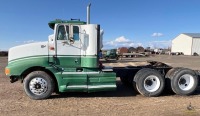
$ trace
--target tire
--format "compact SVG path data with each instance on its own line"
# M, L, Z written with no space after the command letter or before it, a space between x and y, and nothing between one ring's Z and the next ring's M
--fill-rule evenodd
M195 72L196 71L190 70L192 69L183 68L181 69L180 69L177 71L176 71L172 74L170 80L171 78L171 87L174 93L178 94L179 95L189 95L193 93L196 89L198 85L198 77Z
M151 97L155 97L160 95L163 91L165 84L165 80L164 78L157 70L145 68L146 69L142 69L137 72L134 78L134 82L133 83L134 88L136 88L138 92L144 96Z
M165 93L171 93L169 94L174 93L171 86L171 81L172 75L182 69L184 68L181 67L176 67L171 69L166 73L165 78Z
M133 79L133 88L135 89L136 93L140 93L136 85L136 84L138 81L138 80L143 72L144 71L150 70L145 68L140 70L135 74L135 75Z
M27 95L32 99L37 100L45 99L47 98L53 93L55 86L53 79L45 72L41 71L34 71L32 72L25 77L23 84L24 86L24 90Z

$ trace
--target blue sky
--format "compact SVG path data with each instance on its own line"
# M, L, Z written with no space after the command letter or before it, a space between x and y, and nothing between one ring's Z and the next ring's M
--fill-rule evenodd
M200 0L1 0L0 9L0 16L1 14L0 23L0 50L7 50L11 47L22 44L33 42L43 41L47 41L49 35L54 32L48 27L47 23L52 20L57 19L64 19L79 18L82 20L86 21L86 6L90 3L92 4L91 9L91 23L100 24L104 31L104 49L113 48L124 46L128 47L131 46L135 47L139 46L148 47L148 46L156 48L159 47L166 47L170 46L171 40L181 33L196 33L200 32L200 16L199 14L200 10L199 6L200 4Z

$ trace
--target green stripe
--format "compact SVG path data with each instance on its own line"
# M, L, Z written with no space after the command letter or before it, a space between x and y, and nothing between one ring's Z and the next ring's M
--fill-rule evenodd
M26 57L26 58L16 60L16 61L9 62L7 66L8 69L9 67L10 71L10 75L20 76L23 72L29 68L37 66L42 67L49 67L48 57L34 57L30 58Z
M21 60L33 58L39 58L44 57L48 57L48 55L37 55L35 56L31 56L23 57L15 59L9 61L9 63L14 62Z
M97 68L98 66L97 57L95 56L84 56L66 55L59 55L56 60L52 57L48 57L48 55L39 55L35 56L31 56L20 58L13 60L9 61L7 68L10 68L11 70L11 75L21 75L22 72L31 67L39 66L42 67L50 67L49 64L50 61L55 63L55 65L61 68L67 69L68 68L86 67L91 68Z

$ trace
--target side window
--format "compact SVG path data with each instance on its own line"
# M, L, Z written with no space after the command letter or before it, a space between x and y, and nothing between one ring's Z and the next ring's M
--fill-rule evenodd
M69 31L69 26L65 26L64 28L64 25L60 25L62 26L59 26L57 36L57 40L67 40L68 39ZM65 27L66 27L66 28L65 29Z
M73 26L73 37L75 41L78 41L79 39L79 27L77 26Z

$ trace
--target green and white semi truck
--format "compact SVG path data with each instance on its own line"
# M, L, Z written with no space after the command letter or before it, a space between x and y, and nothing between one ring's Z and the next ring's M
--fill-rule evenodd
M5 74L10 77L12 83L20 79L22 81L25 92L31 99L44 99L50 97L53 92L88 92L107 91L116 90L116 77L120 77L122 82L131 84L138 92L145 96L159 96L163 92L165 85L169 85L174 92L180 95L190 95L196 90L198 82L198 73L200 72L185 68L173 68L163 63L155 62L149 62L149 64L145 66L112 67L108 68L101 65L99 61L98 53L102 47L102 43L103 31L100 30L100 25L96 24L90 24L89 16L90 4L87 8L88 10L87 23L79 20L71 20L67 21L63 20L55 20L48 23L49 27L55 32L48 37L48 41L44 42L33 43L17 46L9 49L8 64L5 70Z

